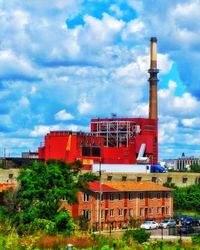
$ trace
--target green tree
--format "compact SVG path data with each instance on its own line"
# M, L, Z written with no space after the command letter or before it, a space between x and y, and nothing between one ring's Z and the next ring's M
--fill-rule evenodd
M200 173L200 165L196 164L194 164L190 166L190 170L191 172L195 172Z
M50 161L46 163L42 162L35 162L30 166L25 168L20 171L18 179L20 186L17 192L16 197L16 203L12 204L7 197L7 201L11 209L7 209L11 216L15 213L14 221L17 225L22 224L28 224L32 222L37 218L55 221L55 218L58 213L58 210L60 206L60 199L65 198L69 204L77 202L76 193L82 187L86 186L87 181L91 181L96 179L96 177L91 175L85 174L81 175L80 172L82 165L80 161L69 164L62 161ZM6 195L8 197L12 197L12 195Z
M200 212L200 185L191 185L191 186L180 188L175 189L174 192L174 206L175 210L180 210L178 209L185 210L189 210L193 211Z

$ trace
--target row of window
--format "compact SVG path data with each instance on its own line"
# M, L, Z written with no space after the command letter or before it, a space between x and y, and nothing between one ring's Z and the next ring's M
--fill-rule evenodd
M116 199L121 200L123 199L123 194L121 193L116 193L118 194L113 193L109 193L108 199L112 201ZM155 193L151 192L148 193L148 198L151 199L155 198L156 197L157 199L161 199L162 197L162 196L161 192L157 192L155 196ZM85 202L89 201L89 195L88 193L84 193L83 196L83 201ZM142 192L138 194L138 198L142 200L143 198L144 200L145 194ZM134 193L128 193L128 200L132 200L134 197ZM166 192L165 194L165 198L170 198L171 196L169 192ZM105 199L104 198L104 194L101 194L101 200Z
M109 214L111 216L109 217L114 217L115 215L120 216L126 215L124 214L127 213L127 210L121 209L113 210L115 209L111 209L109 210L101 210L101 218L103 218ZM151 207L149 208L140 208L139 213L140 216L143 217L148 214L149 215L153 215L154 213L154 209L156 208ZM166 214L166 215L170 215L170 207L160 208L162 207L157 207L156 210L157 215ZM89 210L83 210L83 216L89 219L90 217L91 211ZM129 208L131 209L128 209L128 214L131 218L133 215L133 208Z
M159 180L159 178L155 176L153 176L151 180L152 182L157 183ZM187 177L183 177L182 179L182 183L186 183L188 182L188 178ZM167 177L167 181L168 183L172 183L173 179L172 177ZM113 176L109 175L107 177L108 182L109 180L110 182L113 178ZM127 181L127 176L122 176L121 180L123 181ZM140 176L137 177L137 182L141 182L142 181L142 177Z

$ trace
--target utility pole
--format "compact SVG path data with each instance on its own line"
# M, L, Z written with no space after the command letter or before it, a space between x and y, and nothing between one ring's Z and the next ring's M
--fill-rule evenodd
M101 175L101 160L100 158L99 167L99 235L101 235L101 204L102 194L102 190Z

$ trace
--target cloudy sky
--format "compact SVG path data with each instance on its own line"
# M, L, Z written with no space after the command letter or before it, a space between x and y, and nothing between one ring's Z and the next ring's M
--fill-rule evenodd
M100 117L108 117L114 112L119 117L148 117L148 78L150 37L154 36L158 37L158 66L160 70L159 77L159 159L178 157L184 152L188 156L200 156L200 13L200 0L94 0L58 0L54 1L44 0L0 0L0 149L0 156L2 156L6 147L6 154L12 156L19 156L22 151L36 150L43 140L43 136L50 130L76 130L89 131L89 123L91 118Z

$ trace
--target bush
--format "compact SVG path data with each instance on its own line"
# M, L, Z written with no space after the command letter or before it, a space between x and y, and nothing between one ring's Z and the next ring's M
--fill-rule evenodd
M200 244L200 234L198 235L196 235L192 237L192 242L196 244Z
M55 217L55 221L56 227L58 232L62 232L67 235L70 235L74 230L74 225L73 221L70 216L68 212L63 210L59 212Z
M39 230L41 230L50 235L55 235L57 231L56 229L56 225L55 222L49 221L51 220L43 219L37 218L39 219L36 219L31 223L30 228L31 232L35 232Z
M136 230L127 230L124 234L123 238L126 240L128 240L133 239L139 243L141 243L145 242L149 239L151 234L142 229L138 229Z
M89 228L89 219L83 216L79 216L76 220L76 222L78 225L80 229L80 230L85 231L87 231Z

